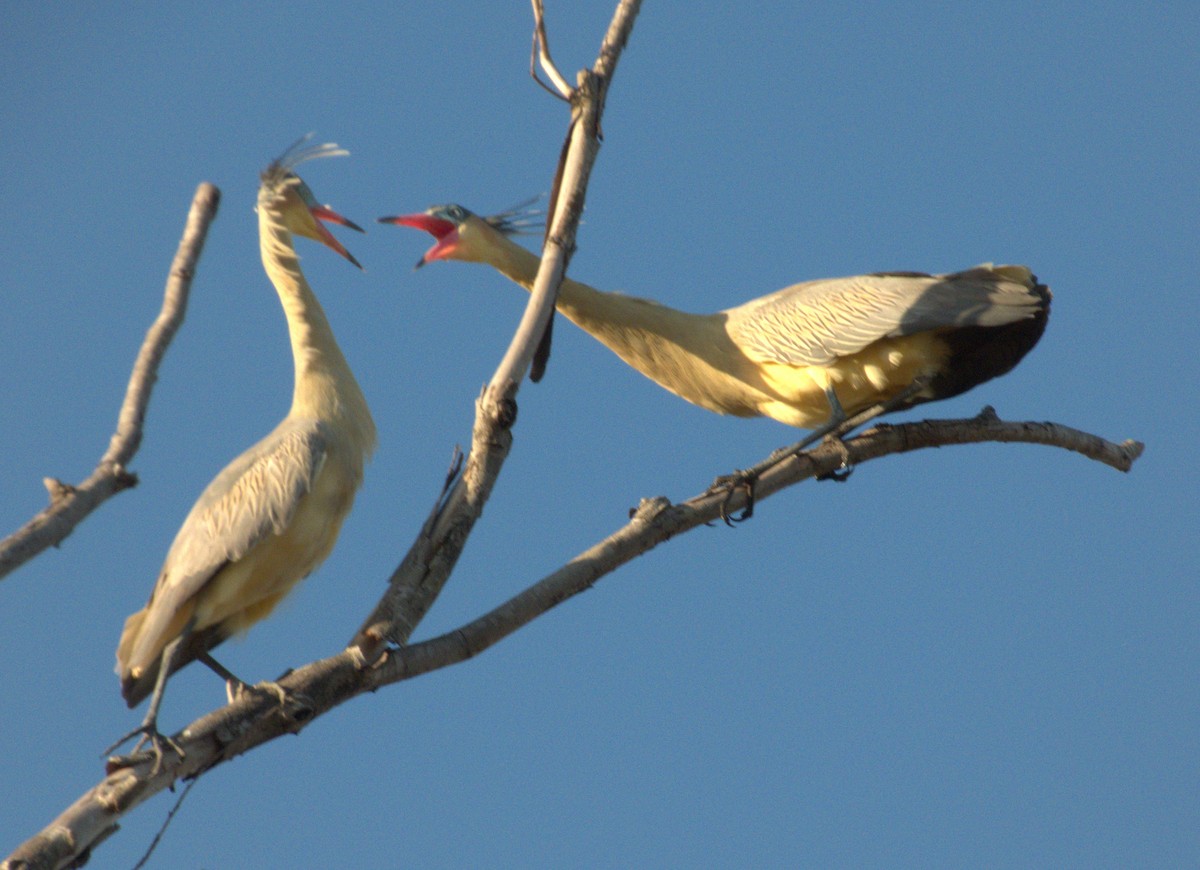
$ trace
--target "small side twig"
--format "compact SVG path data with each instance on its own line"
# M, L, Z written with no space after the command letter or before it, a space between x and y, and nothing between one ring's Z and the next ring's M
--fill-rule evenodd
M160 843L168 828L192 789L198 783L198 778L192 778L182 790L174 804L140 860L134 865L133 870L140 870L147 865L154 852Z
M535 22L535 27L530 62L530 73L535 82L549 93L557 98L569 101L573 90L552 60L544 20L544 10L542 0L531 0ZM554 87L542 81L537 71L539 61L543 70L553 83Z
M90 476L80 484L70 485L51 478L44 480L50 495L50 505L18 530L0 542L0 579L48 547L59 545L87 515L111 496L137 484L137 478L126 469L141 442L144 419L159 365L173 337L183 321L191 285L210 224L216 215L220 197L219 189L206 182L199 185L190 208L184 232L167 280L162 309L147 333L135 363L109 447Z

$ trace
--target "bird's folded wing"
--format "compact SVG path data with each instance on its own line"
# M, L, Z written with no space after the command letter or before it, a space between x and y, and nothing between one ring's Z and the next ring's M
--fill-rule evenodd
M138 647L149 647L178 611L226 564L241 559L267 537L285 530L303 496L309 492L325 461L327 440L324 424L311 420L286 420L267 437L233 461L206 488L184 522L169 551L147 609L146 618L141 630Z
M728 333L750 358L760 362L823 366L859 351L876 340L930 330L972 326L1000 326L1034 316L1042 303L1029 270L1019 266L983 267L940 276L914 273L884 273L808 282L793 286L726 312Z

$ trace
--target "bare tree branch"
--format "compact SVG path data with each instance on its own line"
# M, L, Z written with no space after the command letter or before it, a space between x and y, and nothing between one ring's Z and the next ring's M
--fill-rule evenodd
M518 386L528 370L554 310L555 297L572 253L589 175L599 147L600 122L608 86L640 5L636 0L621 0L593 69L579 72L577 87L570 90L572 114L550 212L541 265L525 315L500 366L477 401L471 451L461 478L440 495L383 597L345 651L287 673L277 681L286 693L284 704L268 693L250 692L196 720L173 737L185 752L182 757L168 753L159 765L151 753L110 760L105 778L71 805L52 824L16 850L0 868L77 866L113 831L122 815L180 779L192 779L280 735L301 732L311 721L360 694L469 659L656 545L720 517L723 507L737 509L743 494L708 490L676 506L664 498L644 499L628 523L554 572L495 609L452 632L409 646L404 646L449 577L495 483L512 444ZM828 444L779 462L761 475L755 490L759 501L788 486L878 458L917 449L963 443L1019 441L1061 447L1127 472L1143 449L1137 442L1114 443L1053 423L1003 423L989 411L974 419L877 426L841 445ZM539 0L533 1L547 61Z
M182 760L169 753L156 774L150 752L111 765L107 777L77 800L48 827L13 853L1 868L63 867L83 857L114 830L119 818L141 802L172 785L177 779L195 777L281 735L300 732L309 722L362 693L462 662L476 655L631 560L674 537L718 519L725 494L708 490L676 506L663 498L644 499L628 523L557 570L483 616L451 632L417 644L386 649L373 666L365 666L360 650L353 648L288 673L278 681L290 700L284 707L268 693L246 693L235 702L206 714L172 737L186 752ZM837 471L847 460L855 465L914 450L969 443L1019 442L1052 446L1072 451L1126 472L1144 449L1137 441L1116 444L1058 423L1001 422L989 408L975 419L931 420L894 426L883 423L840 445L829 443L795 456L763 474L756 493L759 502L788 486Z
M367 663L375 660L386 642L405 644L445 584L496 481L512 443L510 428L516 419L516 395L550 321L561 281L575 246L575 235L583 209L588 179L599 148L598 129L608 83L634 23L639 3L621 0L601 47L594 71L580 71L580 87L571 95L572 116L548 212L548 228L540 268L527 306L504 358L477 402L472 447L462 478L426 521L410 551L389 581L389 588L351 642ZM540 15L540 2L534 1L535 16Z
M547 230L540 266L531 291L531 297L515 337L492 380L489 390L499 390L506 381L519 382L528 370L539 342L553 313L558 290L574 250L577 229L583 211L590 172L599 151L599 131L606 95L620 55L627 41L640 5L639 0L621 0L604 39L594 68L578 72L576 88L571 91L572 118L564 151L549 200ZM541 6L534 0L535 11Z
M0 579L48 547L59 545L87 515L111 496L136 484L136 477L126 469L140 444L145 414L160 363L174 335L183 321L191 284L210 224L216 215L221 193L212 184L203 183L197 188L187 219L184 232L167 280L162 309L147 333L135 363L118 419L117 427L107 450L90 476L80 484L72 486L51 478L44 479L50 494L50 505L21 528L0 542Z
M727 493L709 489L675 506L663 497L643 499L626 525L497 608L452 632L393 652L369 674L370 690L451 665L476 655L565 600L591 587L597 580L667 540L700 526L710 524L720 517ZM1019 442L1052 446L1072 451L1127 473L1145 448L1140 442L1128 440L1119 445L1081 431L1055 423L1003 422L989 406L978 417L960 420L930 420L900 425L881 424L844 443L829 442L808 452L796 454L762 475L755 497L760 500L805 480L823 478L841 469L847 461L855 466L887 456L923 449L979 442Z

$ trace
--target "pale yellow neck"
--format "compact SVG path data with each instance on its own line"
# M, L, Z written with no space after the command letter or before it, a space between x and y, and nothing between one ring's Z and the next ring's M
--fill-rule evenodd
M622 356L647 342L687 345L709 337L708 323L715 319L710 315L696 315L677 310L647 299L599 290L564 276L556 308L569 319ZM488 245L488 263L507 277L527 290L531 290L540 261L536 255L499 233L493 232L492 244ZM653 378L654 374L632 361L626 360Z
M680 311L643 298L602 291L564 277L557 305L560 312L619 356L626 363L666 389L702 407L722 413L753 415L762 399L761 380L745 355L735 346L725 329L724 314L697 315ZM537 256L489 227L488 243L475 249L485 251L485 261L517 284L530 291L540 262Z
M323 310L300 268L292 237L276 211L259 205L259 222L261 250L263 265L279 296L287 321L295 368L295 378L291 416L303 416L328 421L346 421L354 432L354 439L367 452L374 448L375 428L364 396L338 345Z
M531 291L541 260L529 250L515 243L499 232L489 231L487 250L487 262L515 283ZM559 297L558 308L578 307L581 299L585 300L591 295L602 294L598 290L564 277Z

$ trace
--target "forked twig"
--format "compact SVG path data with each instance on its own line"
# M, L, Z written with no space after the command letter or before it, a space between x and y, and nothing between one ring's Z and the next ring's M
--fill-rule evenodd
M535 28L532 41L530 64L530 73L535 82L549 93L557 98L570 101L573 89L558 69L551 57L544 20L544 12L542 0L532 0ZM542 81L537 72L539 61L543 70L553 83L554 87Z

